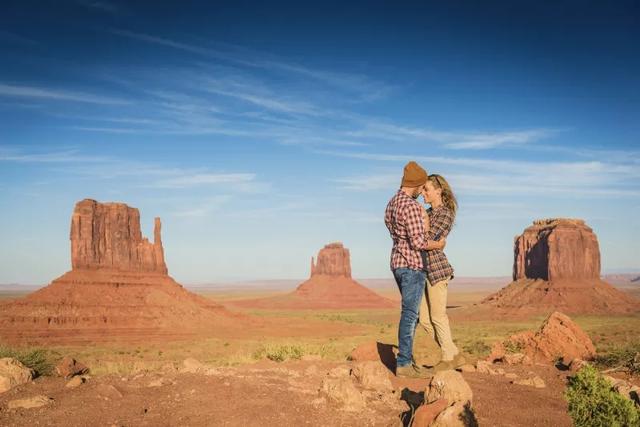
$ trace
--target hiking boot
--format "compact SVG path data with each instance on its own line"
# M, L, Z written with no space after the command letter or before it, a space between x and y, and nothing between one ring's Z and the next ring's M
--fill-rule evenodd
M414 364L409 364L405 366L396 366L396 376L406 378L419 378L423 379L425 378L429 378L430 375L418 366Z
M458 368L463 365L469 363L466 358L462 353L458 353L454 357L452 361L451 361L454 367L454 368Z
M456 366L455 365L454 361L452 360L447 361L441 360L439 363L434 366L427 369L428 374L434 374L438 372L449 370L454 370Z

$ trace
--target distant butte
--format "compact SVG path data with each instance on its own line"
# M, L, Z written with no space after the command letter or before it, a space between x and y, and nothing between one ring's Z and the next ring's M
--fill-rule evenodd
M479 305L478 309L490 309L496 314L513 314L517 315L544 314L557 310L572 314L625 314L640 311L640 301L608 284L600 279L600 252L597 238L592 229L579 219L554 218L534 221L523 233L515 238L514 249L513 282L496 293L484 299Z
M100 203L94 200L86 199L77 203L72 215L70 236L72 269L45 287L21 299L0 305L0 337L11 340L73 341L114 337L191 334L203 329L209 332L226 327L239 316L229 313L221 306L210 300L187 291L168 275L161 238L161 223L159 218L155 218L154 243L149 242L141 233L139 211L122 203Z
M316 258L311 257L311 265L310 278L299 285L295 291L285 295L268 298L234 301L233 305L244 307L270 309L301 309L388 308L397 307L396 303L379 295L351 278L351 266L349 250L340 243L331 243L324 246L319 252Z

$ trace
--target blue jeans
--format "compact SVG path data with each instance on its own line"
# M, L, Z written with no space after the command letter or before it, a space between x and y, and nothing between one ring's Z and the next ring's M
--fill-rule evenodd
M426 273L421 270L414 270L406 268L399 268L393 271L394 276L402 297L402 307L398 333L398 337L399 353L397 359L397 366L406 366L412 363L412 355L415 332L419 314L420 303L424 292L424 288L426 277Z

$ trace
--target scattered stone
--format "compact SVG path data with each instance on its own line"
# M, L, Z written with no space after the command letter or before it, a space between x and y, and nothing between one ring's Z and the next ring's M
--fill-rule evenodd
M394 389L389 378L389 370L380 362L369 361L367 362L361 362L355 365L352 371L352 373L356 380L366 389L386 392Z
M488 374L490 369L490 365L489 362L485 361L477 361L476 364L476 368L477 372L481 373L485 373Z
M3 393L18 385L26 383L32 380L34 373L32 369L25 367L19 360L12 358L0 358L0 393Z
M476 372L476 368L474 365L470 364L465 364L461 366L456 369L460 371L463 372Z
M458 402L453 405L448 407L440 413L431 425L431 427L464 427L477 425L477 421L469 403L465 404L461 402Z
M429 427L436 418L440 413L446 409L448 405L448 401L445 399L439 399L429 404L422 405L416 410L414 415L412 427Z
M68 388L76 388L86 382L86 378L82 376L74 376L66 383L65 387Z
M543 388L547 387L543 379L538 376L534 376L524 379L511 381L513 382L513 384L528 386L531 386L537 388Z
M512 365L519 364L523 364L528 365L532 364L530 357L522 353L510 353L512 354L507 354L503 357L503 361L507 364Z
M492 363L503 360L503 359L506 354L506 350L502 342L501 343L500 341L493 344L489 355L486 359L487 362Z
M192 358L188 358L183 361L183 367L180 371L180 372L185 373L199 373L206 369L206 367L201 362L196 359Z
M327 376L335 378L346 377L350 375L351 371L349 367L345 366L338 366L338 367L331 369L327 374Z
M168 380L164 378L159 378L154 380L153 380L147 384L147 387L151 388L154 387L159 387L172 384L172 381Z
M514 373L506 373L505 376L507 379L517 379L518 377L518 375Z
M338 405L343 409L347 411L361 411L365 406L365 401L363 396L354 385L349 377L344 377L336 378L328 377L323 380L321 388L321 393L331 402Z
M104 384L98 384L95 389L98 394L103 397L107 399L118 399L123 397L122 392L112 385Z
M571 372L576 373L584 367L588 365L588 362L585 361L579 358L574 358L569 364L569 368Z
M19 408L28 409L40 407L53 403L54 399L43 395L39 395L28 398L12 400L7 403L7 409L15 409Z
M425 391L425 402L430 403L440 399L446 399L450 405L456 402L460 402L464 404L468 402L472 402L473 394L470 387L459 372L452 370L448 370L435 373Z
M66 379L70 378L77 375L81 375L85 374L89 372L89 368L75 359L69 356L65 356L61 361L56 364L55 369L58 375Z

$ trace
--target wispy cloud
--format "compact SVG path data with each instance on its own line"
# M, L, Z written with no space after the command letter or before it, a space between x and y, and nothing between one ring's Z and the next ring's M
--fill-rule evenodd
M337 72L315 69L298 64L281 60L263 53L254 51L235 45L225 45L226 49L214 49L171 39L122 29L110 29L111 33L117 35L144 42L163 46L206 57L224 61L244 67L257 68L271 72L279 72L314 80L344 91L358 94L358 101L370 101L379 99L391 93L395 88L390 85L377 81L365 75L354 73Z
M409 138L417 141L436 142L441 144L446 148L453 149L478 150L489 149L506 146L519 146L550 137L560 130L542 128L513 131L478 132L456 131L443 131L424 128L410 127L370 120L365 122L362 129L354 130L346 133L354 137L372 138L395 141L405 141Z
M17 148L11 147L4 147L0 146L0 161L8 162L27 163L84 163L103 162L108 161L109 157L97 156L91 156L80 154L79 150L68 150L43 153L35 153L31 152L27 153Z
M394 155L350 152L346 153L325 151L322 153L366 160L403 163L409 160L415 160L422 163L431 173L436 165L440 167L437 171L446 177L458 192L471 195L522 195L526 194L575 196L600 198L615 197L636 197L640 195L640 171L635 165L622 163L595 161L586 161L544 162L486 159L462 157ZM335 178L331 180L345 190L364 191L391 190L398 187L402 171L399 165L397 174L384 173Z
M198 205L189 209L177 210L170 214L177 217L182 217L197 218L209 216L213 212L218 210L231 200L231 195L219 195L217 196L211 197Z
M151 186L159 188L183 188L207 185L232 184L245 184L254 180L257 175L250 173L229 173L225 174L203 173L195 173L157 181L157 182Z
M23 98L32 98L47 99L59 101L66 101L95 104L112 105L122 105L131 103L123 99L90 94L86 93L29 86L12 85L0 83L0 96Z

